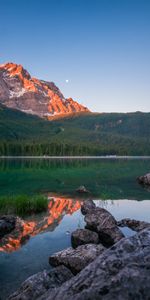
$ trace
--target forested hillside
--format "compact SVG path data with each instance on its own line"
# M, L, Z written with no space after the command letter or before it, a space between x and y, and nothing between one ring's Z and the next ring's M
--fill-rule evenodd
M83 113L71 115L64 118L48 121L35 116L25 114L17 110L7 108L1 105L0 108L0 155L150 155L150 113L143 113L139 112L123 114L124 113L105 113L101 114L95 113Z

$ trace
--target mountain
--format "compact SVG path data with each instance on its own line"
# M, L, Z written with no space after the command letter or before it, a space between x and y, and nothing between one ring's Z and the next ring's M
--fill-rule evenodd
M89 111L87 108L75 101L71 98L65 99L63 95L57 86L53 82L49 82L31 77L29 73L20 65L12 63L8 63L0 65L0 102L10 108L14 108L22 111L29 114L33 114L37 115L41 117L45 117L48 119L55 115L62 115L69 114L75 112L85 112Z
M139 112L131 113L109 113L99 114L87 112L69 115L67 117L49 121L36 116L30 115L14 109L10 109L0 104L0 155L113 155L150 155L150 113L143 113Z

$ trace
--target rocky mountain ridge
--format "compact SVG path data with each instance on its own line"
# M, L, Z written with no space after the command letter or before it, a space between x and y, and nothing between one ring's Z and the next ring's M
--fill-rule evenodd
M75 101L71 98L66 99L63 95L59 89L53 82L49 82L35 78L31 77L31 75L24 69L22 65L11 63L8 63L0 65L0 102L10 108L14 108L22 111L26 113L33 114L37 115L41 117L45 117L48 119L56 115L64 115L76 112L85 112L89 111L87 108Z

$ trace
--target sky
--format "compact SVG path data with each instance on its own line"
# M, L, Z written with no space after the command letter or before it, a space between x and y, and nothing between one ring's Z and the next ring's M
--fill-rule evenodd
M58 86L63 93L65 97L71 97L95 112L113 112L150 111L150 0L0 0L0 63L11 62L22 64L29 72L34 77L45 80L52 81Z

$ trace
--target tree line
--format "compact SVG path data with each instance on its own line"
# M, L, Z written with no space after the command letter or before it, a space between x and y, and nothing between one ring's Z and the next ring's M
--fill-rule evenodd
M12 142L0 141L0 156L45 156L71 156L96 155L94 156L103 155L149 155L150 151L150 144L146 145L141 143L125 143L127 144L118 143L118 144L114 142L114 144L110 143L106 144L86 143L78 143L76 144L64 142L34 142L28 141L30 142L18 141Z

